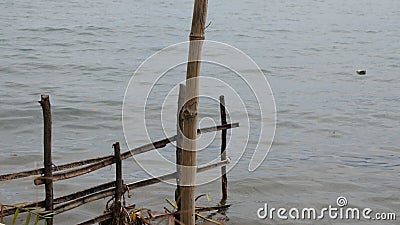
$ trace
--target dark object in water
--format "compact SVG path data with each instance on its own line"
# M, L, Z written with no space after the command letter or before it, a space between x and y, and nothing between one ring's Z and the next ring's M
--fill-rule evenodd
M366 75L366 70L358 70L355 72L359 75Z

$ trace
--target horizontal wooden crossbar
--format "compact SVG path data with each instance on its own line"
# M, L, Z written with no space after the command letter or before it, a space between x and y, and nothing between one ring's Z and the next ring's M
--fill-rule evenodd
M54 200L54 205L57 205L54 208L54 213L57 214L67 211L80 206L84 204L114 195L115 189L115 181L99 185L94 187L56 198ZM164 175L152 178L130 183L125 185L131 190L159 183L166 180L175 179L178 173L175 172ZM228 158L227 160L214 163L197 168L197 172L199 173L215 168L223 166L231 162ZM42 208L44 207L44 201L40 201L24 205L23 208L35 207ZM3 215L1 216L6 216L14 214L17 208L12 208L3 210Z
M149 144L144 145L121 154L121 158L124 159L128 158L134 154L138 154L155 149L165 147L166 144L176 141L176 134L175 136L157 141ZM108 162L113 159L113 155L106 156L88 159L69 163L66 164L53 166L53 172L55 172L74 168L79 167L90 164L97 163L101 162L105 160ZM44 173L44 168L40 168L38 169L31 170L20 172L0 175L0 181L10 180L32 176L36 175L40 175ZM221 130L234 128L239 127L239 123L230 124L198 129L198 134Z
M103 160L81 168L60 173L53 174L51 180L55 181L67 179L89 173L105 167L114 164L114 157L108 158ZM123 160L128 158L132 156L147 152L152 150L165 147L168 144L176 140L177 135L167 138L145 145L133 149L121 154L121 159ZM216 126L200 129L198 129L198 134L216 131L229 129L234 128L239 126L238 122L233 124L229 124ZM47 178L42 176L35 178L34 183L35 185L39 185L44 184Z

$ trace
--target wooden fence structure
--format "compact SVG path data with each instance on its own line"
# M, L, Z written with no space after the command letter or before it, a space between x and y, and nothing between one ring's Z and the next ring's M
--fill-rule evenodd
M180 142L182 141L181 123L182 119L179 110L182 106L182 101L184 94L183 85L180 92L180 101L178 102L177 125L177 135L153 142L121 153L119 142L113 143L114 154L100 157L82 160L60 165L53 165L52 160L51 147L52 119L49 95L42 95L39 102L43 110L44 128L44 167L37 169L14 173L0 175L0 181L4 181L33 176L39 176L34 179L34 185L44 185L45 191L45 199L42 201L29 203L22 206L12 207L1 205L0 222L2 221L3 217L15 214L16 211L22 208L30 208L34 207L41 208L48 212L51 212L51 216L45 218L47 225L52 225L54 216L91 202L108 197L113 197L113 206L111 210L91 219L78 223L78 225L83 225L99 223L108 224L123 224L123 215L121 215L121 207L128 209L134 209L134 205L123 206L121 199L126 191L135 189L162 182L166 180L177 179L177 192L176 201L179 209L180 204L179 189L180 170L178 165L182 165L182 161L180 143L177 143L176 159L177 161L177 171L175 172L152 178L129 183L125 183L122 178L122 161L132 156L147 152L153 150L163 148L168 144L175 141ZM58 197L54 197L53 188L54 182L72 178L98 170L112 164L116 164L116 180L102 184L66 195ZM197 134L219 131L222 131L221 160L218 162L199 167L197 167L197 173L202 172L214 168L221 167L222 177L222 201L224 205L227 197L227 189L226 166L230 161L226 156L226 131L229 129L239 127L239 123L227 123L226 118L224 97L220 96L221 125L205 128L197 129Z

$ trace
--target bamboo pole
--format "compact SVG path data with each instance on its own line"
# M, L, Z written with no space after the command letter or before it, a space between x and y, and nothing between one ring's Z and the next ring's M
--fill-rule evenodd
M204 38L205 25L207 10L208 0L195 0L194 5L192 23L190 36L189 53L187 66L186 83L186 97L183 120L184 119L183 125L184 135L185 135L182 156L183 160L182 179L183 184L181 188L181 212L181 221L186 225L195 225L195 187L196 169L195 171L197 161L196 154L197 113L198 101L198 79L200 75L200 67L201 51Z
M116 142L113 146L114 150L116 167L116 185L114 199L115 208L114 209L114 214L115 224L119 225L123 225L120 217L121 207L122 207L121 200L124 190L122 176L122 162L120 152L120 147L119 142Z
M221 205L225 205L227 198L227 183L226 166L222 166L221 169L221 184L222 194ZM227 156L226 155L226 145L227 131L222 129L221 134L221 161L226 160ZM220 106L221 124L223 125L227 124L226 113L225 103L225 99L223 95L221 95L220 98Z
M185 90L186 86L184 84L180 84L179 91L178 101L177 116L177 130L176 151L176 163L177 175L176 180L177 186L175 196L175 201L177 206L178 206L177 210L180 211L181 206L180 183L181 178L182 158L182 152L183 132L183 128L182 109L184 104L185 98ZM178 222L180 219L180 214L176 214L175 217L177 222L174 224L179 224Z
M62 180L86 174L97 170L110 165L114 163L114 160L111 155L111 158L107 157L107 158L99 162L77 169L71 170L64 172L53 174L52 179L54 181ZM123 160L135 155L150 151L156 149L164 147L169 143L176 141L178 135L174 135L174 136L167 138L148 144L139 147L128 151L121 154L121 159ZM231 124L221 125L216 126L208 127L197 130L197 134L205 133L227 129L239 127L239 123L235 123ZM40 185L45 183L45 180L50 179L45 176L43 177L39 177L35 178L34 183L36 185Z
M49 97L48 95L41 95L41 99L39 102L42 108L44 121L44 176L49 178L51 178L45 181L45 211L53 211L53 189L52 172L52 168L53 162L52 164L51 147L52 124L51 107ZM46 219L48 225L53 225L53 218Z

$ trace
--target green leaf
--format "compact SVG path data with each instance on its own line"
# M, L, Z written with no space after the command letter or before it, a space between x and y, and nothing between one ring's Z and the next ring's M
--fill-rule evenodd
M27 216L25 225L29 225L30 220L31 216L31 214L29 211Z
M39 221L39 215L36 215L36 217L34 225L37 225Z
M200 198L204 196L206 197L208 201L211 201L210 195L208 194L202 194L200 195L195 198L195 202L196 201Z
M44 225L47 225L47 221L48 220L44 219Z
M15 222L18 216L19 212L19 208L17 208L15 212L14 216L12 220L12 225L15 225Z
M177 204L172 201L168 199L165 199L170 205L176 209L178 208Z

